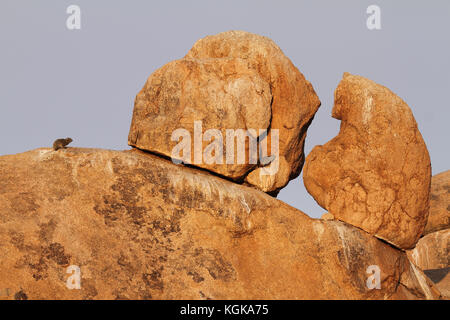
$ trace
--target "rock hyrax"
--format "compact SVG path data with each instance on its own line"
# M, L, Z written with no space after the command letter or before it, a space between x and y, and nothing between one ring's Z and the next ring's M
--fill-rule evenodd
M53 144L53 148L55 151L66 147L67 145L73 141L71 138L67 138L63 139L59 139L55 140Z

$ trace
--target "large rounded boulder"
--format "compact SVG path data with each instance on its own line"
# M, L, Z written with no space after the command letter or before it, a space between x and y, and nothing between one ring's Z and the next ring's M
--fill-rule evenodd
M137 96L128 141L130 146L168 157L174 160L205 169L238 182L244 182L266 192L276 193L300 173L304 162L303 148L307 129L320 104L319 100L312 86L272 40L262 36L242 31L230 31L198 40L185 57L167 64L153 73Z

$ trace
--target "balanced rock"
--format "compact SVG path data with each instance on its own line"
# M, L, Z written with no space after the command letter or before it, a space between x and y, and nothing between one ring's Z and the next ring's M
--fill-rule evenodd
M425 228L424 235L437 231L450 228L450 170L441 173L433 176L431 184L430 205L430 209L427 223Z
M345 73L335 92L332 116L342 121L339 134L323 146L316 146L307 157L303 174L305 187L318 203L338 219L360 228L402 249L412 248L423 232L428 217L431 170L429 154L411 111L405 102L387 88L365 78Z
M424 274L409 261L405 253L354 227L339 221L317 220L260 191L225 180L198 170L175 165L170 161L139 151L114 151L72 148L56 152L45 148L0 158L0 284L9 295L1 298L34 299L430 299L440 297ZM374 289L374 274L379 271L380 289ZM80 290L71 290L78 282Z
M304 161L303 147L307 129L320 104L312 86L273 41L265 37L241 31L230 31L198 40L183 59L170 62L152 74L136 98L128 142L132 146L206 169L239 182L244 181L264 191L275 193L300 174ZM251 141L259 142L260 151L254 149ZM242 149L237 146L242 141Z

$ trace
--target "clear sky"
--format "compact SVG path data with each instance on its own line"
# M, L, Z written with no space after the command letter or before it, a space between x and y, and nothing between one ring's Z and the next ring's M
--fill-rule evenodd
M0 155L17 153L36 148L50 146L54 139L69 136L74 138L73 146L128 150L127 139L135 96L151 73L169 61L183 57L196 40L208 35L230 30L243 30L263 35L273 39L313 85L322 103L308 132L305 149L306 155L316 145L325 143L338 134L340 121L331 118L334 91L344 71L364 76L390 88L408 103L414 114L431 156L433 174L449 169L450 107L448 95L450 91L450 1L375 0L281 1L241 0L215 1L199 0L187 1L39 0L1 0L0 8ZM326 211L319 207L305 189L300 176L279 193L278 198L314 217L318 217ZM81 30L68 30L66 26L67 7L74 4L81 8ZM381 10L381 30L369 30L366 25L368 5L377 4Z

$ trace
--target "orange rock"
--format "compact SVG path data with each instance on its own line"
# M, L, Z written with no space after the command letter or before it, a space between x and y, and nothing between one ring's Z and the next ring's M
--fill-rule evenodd
M324 213L321 217L321 219L326 220L334 220L334 216L331 213L327 212L328 213Z
M430 210L427 222L424 233L424 235L435 232L441 230L450 228L450 170L441 173L433 176L431 184L430 205Z
M450 268L450 229L446 229L428 234L419 240L415 248L408 251L410 257L417 266L423 270L434 269Z
M387 88L365 78L345 73L335 92L335 102L332 112L333 117L342 121L339 135L322 146L316 146L307 157L303 175L305 187L320 205L331 213L338 219L358 227L402 249L412 248L418 240L424 229L428 215L431 168L429 154L410 109L405 102Z
M450 300L450 267L445 268L428 270L425 270L424 273L430 279L434 282L434 285L439 292L443 299Z
M128 139L128 145L169 157L173 156L172 151L179 141L172 141L172 134L176 129L183 128L189 131L192 138L190 143L191 154L187 157L193 165L206 169L240 182L248 175L247 183L267 192L276 193L292 179L298 176L304 163L303 147L307 129L320 104L320 102L311 85L274 42L265 37L241 31L230 31L207 37L196 42L193 47L183 59L171 62L154 72L136 98L132 122ZM234 151L234 163L226 163L226 129L256 129L255 137L260 135L259 130L268 130L268 138L260 137L263 143L267 143L269 156L273 129L279 130L279 157L277 174L272 175L261 175L262 167L270 164L250 161L247 142L244 163L237 163L237 148L229 149L228 156ZM201 121L203 131L216 128L221 133L223 144L223 163L216 161L212 163L194 158L194 121ZM211 140L200 142L201 150L205 150Z
M414 249L407 251L408 256L413 263L421 269L435 283L436 287L446 299L450 299L450 229L445 229L427 234L419 240Z
M327 221L310 218L300 211L260 191L225 180L194 169L175 165L169 161L137 151L129 152L71 148L56 152L45 148L19 154L0 157L0 284L9 299L307 299L431 299L439 296L429 285L425 276L409 262L405 253L356 228L339 221ZM66 288L68 266L80 267L80 290ZM379 267L381 284L380 289L367 288L368 268L371 264Z

